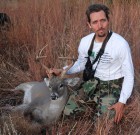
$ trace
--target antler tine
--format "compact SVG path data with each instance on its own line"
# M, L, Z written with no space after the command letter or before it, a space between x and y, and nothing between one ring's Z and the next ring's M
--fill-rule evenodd
M75 56L71 57L59 57L59 59L65 59L74 61L77 60L73 57Z
M39 52L37 56L36 55L36 60L39 60L37 59L48 57L46 56L41 56L41 55L43 51L48 45L45 45Z
M62 71L64 72L62 72L60 77L63 78L64 78L64 76L69 69L73 66L75 60L73 56L73 58L67 57L61 57L59 58L69 59L67 60L72 60L72 63L70 65L69 64L67 68Z
M43 50L49 45L46 45L42 48L41 48L37 56L36 55L36 59L39 63L40 61L41 66L44 68L45 68L49 78L51 77L50 72L49 74L50 69L42 63L41 64L40 59L48 57L46 56L42 56L42 54Z

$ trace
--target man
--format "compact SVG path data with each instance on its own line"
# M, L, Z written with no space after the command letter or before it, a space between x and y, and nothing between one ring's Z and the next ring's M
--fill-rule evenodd
M121 36L116 33L113 32L110 38L106 44L104 53L101 57L100 61L98 60L93 66L93 71L96 67L95 77L99 79L100 83L97 89L92 93L94 101L95 101L98 107L97 115L100 116L100 114L107 112L109 110L114 110L115 112L115 116L114 120L117 124L120 121L123 115L124 109L125 103L126 105L127 100L130 96L133 88L134 78L134 71L133 66L130 49L128 44L126 40ZM105 5L99 4L95 4L90 6L89 6L86 12L87 17L88 21L87 23L89 27L94 33L92 33L83 38L82 39L79 46L78 51L79 54L78 59L74 64L68 71L67 74L71 74L79 72L84 70L88 55L88 50L90 47L90 45L95 34L95 39L93 44L92 55L90 55L90 60L93 61L96 57L102 45L102 44L107 36L109 31L109 9ZM90 85L95 83L96 79L95 78L88 81L83 85L84 89L89 91L88 83ZM55 74L59 74L61 70L53 69L52 70Z

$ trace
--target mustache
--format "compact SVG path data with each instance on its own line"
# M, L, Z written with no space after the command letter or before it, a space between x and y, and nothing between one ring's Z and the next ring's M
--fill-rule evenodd
M105 30L104 28L103 28L101 28L98 30L96 31Z

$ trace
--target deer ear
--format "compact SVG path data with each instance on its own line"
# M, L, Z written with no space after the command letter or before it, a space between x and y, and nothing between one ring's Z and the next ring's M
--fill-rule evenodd
M44 81L47 86L49 86L49 78L44 78Z
M80 80L80 78L67 78L65 81L67 82L69 86L75 86Z

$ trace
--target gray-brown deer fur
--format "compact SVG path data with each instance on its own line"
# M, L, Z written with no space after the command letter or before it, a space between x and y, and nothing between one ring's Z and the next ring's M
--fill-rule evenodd
M16 110L23 110L25 116L28 116L33 120L39 123L44 124L49 124L53 123L58 120L58 119L62 113L63 110L66 103L68 99L68 86L72 86L76 85L79 80L79 78L64 79L65 78L57 77L53 77L49 79L45 78L44 81L40 82L30 82L21 84L14 89L17 90L22 90L25 92L24 97L23 104L19 106L16 107Z

